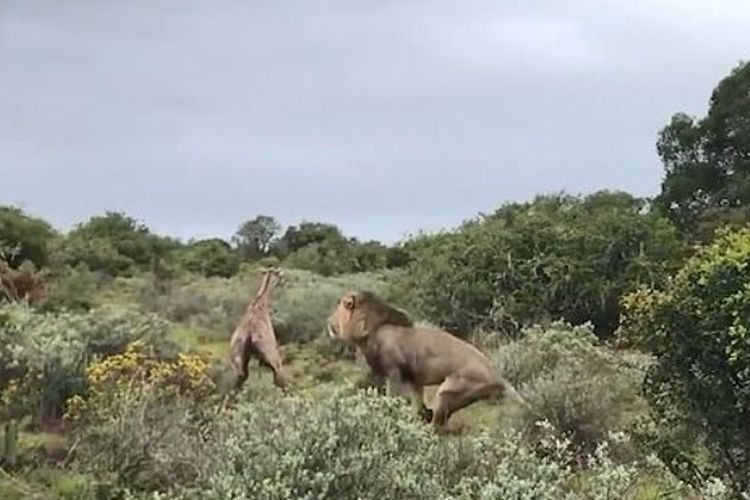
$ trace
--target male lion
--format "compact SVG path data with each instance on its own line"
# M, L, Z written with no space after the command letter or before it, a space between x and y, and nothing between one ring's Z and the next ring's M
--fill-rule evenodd
M457 411L479 400L497 397L513 399L527 405L509 383L496 374L488 358L472 345L442 330L416 326L406 313L387 304L370 291L347 292L328 320L328 331L330 336L354 344L362 353L376 378L387 382L387 393L408 397L415 411L424 419L431 422L436 430L443 430L450 416ZM424 404L423 399L423 386L440 384L430 411Z

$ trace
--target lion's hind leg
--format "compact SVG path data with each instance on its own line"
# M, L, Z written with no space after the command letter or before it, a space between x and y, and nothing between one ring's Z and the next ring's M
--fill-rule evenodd
M443 431L450 417L456 412L470 405L479 400L487 398L491 396L498 391L498 384L493 381L491 382L476 380L461 376L450 376L440 385L434 399L432 420L432 424L435 429L439 431Z

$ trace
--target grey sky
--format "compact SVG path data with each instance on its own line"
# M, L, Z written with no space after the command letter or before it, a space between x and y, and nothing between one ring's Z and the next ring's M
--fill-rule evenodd
M579 193L608 187L650 196L657 192L662 173L654 147L657 132L675 111L704 114L711 89L741 60L750 57L750 2L734 0L527 1L437 0L311 1L0 0L0 203L15 203L63 228L108 209L126 211L158 231L182 237L229 236L242 221L260 213L274 215L287 225L303 219L336 222L347 234L393 241L416 229L449 227L505 201L531 198L536 193L564 190Z

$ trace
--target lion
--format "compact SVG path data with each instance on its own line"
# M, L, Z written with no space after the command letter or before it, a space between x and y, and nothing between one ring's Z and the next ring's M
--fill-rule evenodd
M345 293L326 324L330 337L355 345L364 356L376 380L386 382L386 393L409 399L415 412L438 431L443 431L450 417L458 411L482 399L507 399L529 406L511 385L496 373L489 359L476 347L443 330L415 325L406 312L389 305L371 291L353 291ZM424 386L439 385L431 409L424 405Z

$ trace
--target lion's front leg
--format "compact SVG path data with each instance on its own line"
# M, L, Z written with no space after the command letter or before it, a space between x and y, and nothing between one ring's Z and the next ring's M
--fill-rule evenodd
M424 405L423 386L409 382L403 380L399 373L390 373L386 380L386 394L391 397L401 397L407 399L411 404L413 411L422 419L427 422L431 422L433 414L431 410Z

